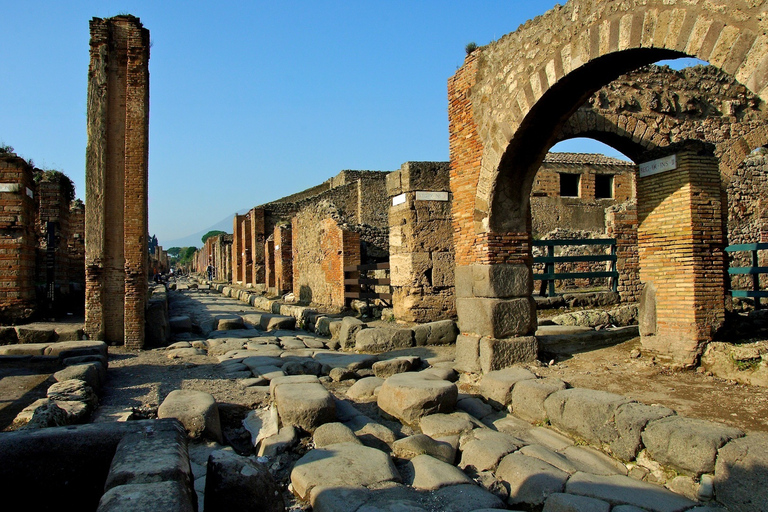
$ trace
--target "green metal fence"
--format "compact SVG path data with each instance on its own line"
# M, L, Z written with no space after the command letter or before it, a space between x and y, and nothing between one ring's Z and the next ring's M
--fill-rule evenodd
M768 296L768 291L761 291L759 278L761 274L768 274L768 267L763 267L759 266L758 257L758 251L763 250L768 250L768 243L754 243L750 244L740 244L728 246L725 250L727 253L744 252L751 252L751 266L745 267L729 267L728 272L729 276L738 275L752 275L752 290L738 290L730 289L729 292L734 297L753 298L755 303L755 309L760 309L761 305L760 299Z
M534 273L533 279L541 282L540 295L555 296L555 280L589 278L611 278L611 291L616 292L618 287L618 273L616 267L616 239L580 239L558 240L533 240L533 247L546 247L547 255L532 258L534 263L542 263L546 266L544 273ZM601 245L610 247L610 254L594 255L559 256L555 256L555 248L559 246L583 246L585 245ZM611 262L610 271L572 272L555 273L555 263L577 263L580 262Z

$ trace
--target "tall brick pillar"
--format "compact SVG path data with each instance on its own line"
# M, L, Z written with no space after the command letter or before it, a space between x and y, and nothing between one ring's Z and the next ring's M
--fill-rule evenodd
M274 260L275 270L275 286L277 295L281 295L293 291L293 265L292 242L292 231L290 225L280 225L275 227L274 234L274 250L275 256Z
M641 165L637 191L638 227L638 249L641 281L644 285L641 303L641 319L640 326L643 345L686 365L695 364L704 347L724 321L725 303L725 267L724 248L725 242L718 161L712 154L712 148L702 143L690 142L653 154L654 160Z
M113 343L122 343L131 348L144 347L145 311L147 296L147 241L148 223L147 200L149 103L149 31L144 29L139 19L128 14L107 19L93 18L90 23L91 34L88 97L88 141L86 155L86 304L85 330L89 337Z
M536 310L533 298L530 205L516 214L522 217L516 223L522 227L520 232L494 232L490 229L486 211L488 205L476 205L478 185L484 149L478 130L471 102L471 89L475 85L478 65L476 53L467 57L463 66L448 82L449 109L450 185L452 196L451 213L456 262L455 277L456 308L461 334L457 340L456 351L457 368L466 371L492 371L518 362L534 360L537 355L538 345L534 334L536 327Z
M233 231L232 254L232 283L243 282L244 278L243 274L242 257L243 253L242 226L245 216L235 214L233 221Z
M254 208L249 212L250 222L250 236L252 265L250 282L254 285L262 284L264 281L264 255L265 229L265 212L263 208Z
M242 277L242 283L244 286L252 282L252 265L251 224L249 216L245 214L240 225L240 236L242 247L241 259Z
M264 265L265 271L265 285L269 294L274 294L275 280L275 248L274 235L270 235L265 242L264 247L265 261Z

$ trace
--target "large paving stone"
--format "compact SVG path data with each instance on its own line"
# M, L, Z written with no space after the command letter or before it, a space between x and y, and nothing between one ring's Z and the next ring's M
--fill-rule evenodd
M566 389L566 384L562 380L555 378L543 378L541 379L528 379L517 382L512 390L510 403L514 414L532 423L543 422L548 419L547 413L544 407L544 401L554 392Z
M350 428L364 445L381 450L387 453L391 452L391 448L397 437L393 431L384 425L381 424L364 415L358 415L344 422L344 424Z
M555 392L545 400L544 406L551 424L561 430L580 437L592 443L610 443L619 438L615 423L615 415L618 408L632 401L623 396L606 392L581 388L574 388Z
M167 396L158 409L158 418L177 418L184 427L190 437L195 438L202 436L209 438L219 443L223 441L218 409L214 397L208 393L192 390L174 390Z
M331 394L319 383L289 383L275 387L274 392L275 401L282 424L297 426L308 432L312 432L323 423L331 422L336 419L335 410L335 403Z
M356 333L354 349L360 352L375 353L380 353L402 348L412 347L414 343L412 330L403 328L391 328L377 327L362 330Z
M242 317L235 315L228 315L226 316L218 317L216 324L216 330L221 331L226 331L240 329L245 329L245 326Z
M513 388L519 381L536 379L536 375L522 367L517 366L494 371L486 372L483 376L480 382L480 392L482 396L486 398L488 402L498 407L503 408L511 402Z
M454 462L456 451L450 443L434 439L424 434L417 434L395 441L392 445L392 449L395 456L402 459L411 459L419 455L426 454L450 464Z
M715 471L715 493L718 501L722 503L734 512L745 512L764 507L768 504L768 450L768 433L751 433L742 438L733 440L729 442L719 450Z
M317 361L324 365L331 367L341 367L354 370L366 368L371 368L374 363L378 361L378 356L366 354L350 354L338 353L330 351L324 352L316 352L313 357Z
M347 396L354 400L369 400L375 398L377 391L383 384L385 380L382 378L374 376L370 377L366 377L355 382L347 391Z
M379 361L373 364L372 368L376 377L384 379L396 374L414 370L420 362L420 358L417 356L401 356L390 359ZM374 329L369 329L366 331L371 331Z
M453 320L440 320L442 321L431 322L417 325L413 327L415 345L419 346L430 345L441 345L455 343L458 333L457 326Z
M53 378L58 382L62 382L71 379L75 379L83 381L89 386L98 392L101 388L102 383L106 380L106 372L103 366L100 362L92 362L69 366L55 373Z
M534 361L538 354L538 342L535 336L521 336L502 339L487 336L480 339L479 348L479 360L481 369L484 373L509 367L515 364Z
M326 423L318 427L313 434L313 440L315 447L319 448L330 445L348 442L362 444L358 439L350 428L342 423L338 422Z
M473 429L477 426L477 421L465 413L461 412L448 413L450 414L440 413L432 414L421 417L419 421L419 425L423 433L433 438L441 437L451 435L457 435Z
M649 455L654 459L660 462L697 475L714 471L718 449L731 439L742 437L745 433L740 430L718 423L690 418L673 416L656 420L648 423L642 435L642 439Z
M641 435L648 422L676 414L673 410L660 406L653 406L637 403L628 403L618 408L615 414L615 422L618 435L617 439L610 443L610 449L615 456L626 461L634 460L643 445Z
M510 491L508 501L509 505L524 505L531 506L542 505L549 494L562 492L568 479L568 474L536 458L526 456L519 453L513 453L504 457L499 464L496 473L497 478L507 483Z
M452 465L425 454L416 456L409 461L407 466L409 478L405 480L405 483L418 490L426 490L430 491L452 485L471 484L472 480L459 469Z
M499 497L476 485L472 484L466 484L464 485L455 485L444 487L432 493L438 507L432 510L439 510L442 512L464 512L469 511L480 512L487 509L504 509L504 503Z
M291 473L291 481L294 493L302 499L309 499L312 489L318 486L336 487L359 486L365 487L392 481L400 481L400 476L388 454L381 451L354 443L341 443L320 448L309 451L300 459L296 463Z
M217 450L210 454L205 475L204 510L210 512L252 511L275 512L281 512L285 509L283 499L279 487L270 473L267 466L247 457L242 457L229 450Z
M412 372L398 374L386 379L379 392L377 402L380 409L408 424L413 425L423 416L436 413L450 412L455 408L458 392L456 385L433 376Z
M47 397L52 400L59 402L82 402L92 409L98 404L98 397L93 390L85 381L77 379L69 379L54 384L49 387L47 391Z
M657 512L678 512L686 510L694 506L695 502L674 493L661 486L648 483L624 476L601 476L580 472L573 475L569 480L566 486L567 493L597 498L615 505L625 504L639 507L648 511Z
M495 470L502 458L520 448L523 444L520 440L506 434L488 429L478 429L472 432L472 439L462 444L462 455L460 465L463 470L471 466L477 471L484 471Z
M554 493L549 496L544 505L542 512L609 512L611 508L610 503L600 500L583 496L561 493Z

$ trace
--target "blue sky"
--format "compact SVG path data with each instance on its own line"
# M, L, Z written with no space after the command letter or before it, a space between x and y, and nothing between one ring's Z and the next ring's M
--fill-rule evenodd
M86 140L86 100L90 18L127 13L140 17L151 36L149 197L150 232L157 235L161 245L208 227L237 210L264 203L320 183L344 169L394 170L407 160L448 160L447 80L463 62L467 42L484 45L516 29L522 23L552 7L556 1L484 1L473 3L437 1L216 1L72 1L0 0L4 22L0 37L3 71L0 75L0 142L14 147L21 156L33 159L37 166L62 170L75 181L78 197L84 198L84 163ZM575 142L561 150L603 151L600 146Z

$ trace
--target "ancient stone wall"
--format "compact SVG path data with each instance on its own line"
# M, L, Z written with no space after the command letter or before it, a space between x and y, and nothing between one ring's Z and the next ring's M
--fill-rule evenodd
M606 235L611 238L615 238L617 242L616 247L616 268L619 274L618 291L623 302L631 302L639 300L642 287L639 276L638 242L637 237L638 224L636 200L613 206L606 210Z
M88 142L86 152L86 313L85 330L90 338L124 344L132 348L142 348L144 344L144 323L147 298L147 191L149 100L149 33L137 18L127 14L108 19L93 18L90 23L91 36L88 93Z
M390 267L394 315L397 320L416 322L428 322L455 316L454 281L454 258L451 228L451 207L448 164L444 162L408 162L387 177L387 194L390 199L389 217Z
M73 309L79 314L84 313L85 301L85 206L81 200L77 199L70 204L69 224L70 228L66 254L69 254L69 270L71 301Z
M0 320L3 324L21 322L31 319L35 311L35 293L34 286L36 237L34 227L36 208L34 197L33 168L24 160L11 153L0 153L0 262Z
M344 290L344 266L360 264L360 234L344 228L334 207L329 202L322 202L314 206L303 209L292 220L293 246L293 291L301 302L322 305L333 310L341 310L345 307Z

